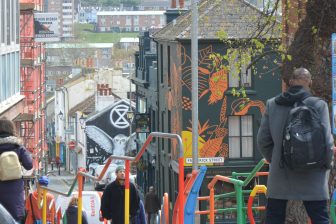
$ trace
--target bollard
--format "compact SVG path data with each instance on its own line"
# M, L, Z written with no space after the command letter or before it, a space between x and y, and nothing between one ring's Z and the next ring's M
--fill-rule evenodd
M83 207L82 194L82 188L83 176L80 174L77 175L78 181L78 209L77 216L78 224L81 224L82 222L82 211Z

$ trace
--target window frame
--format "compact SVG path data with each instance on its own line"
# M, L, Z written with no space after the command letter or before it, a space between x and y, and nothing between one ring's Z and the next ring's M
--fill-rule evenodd
M252 114L247 114L245 115L232 115L228 116L228 159L232 160L249 159L253 159L254 157L255 152L254 147L254 140L255 136L254 129L254 115ZM239 157L231 157L230 154L230 139L232 138L239 138ZM235 136L230 135L230 118L233 117L238 117L239 123L239 135ZM251 135L243 135L242 121L243 117L250 117L251 121ZM244 156L243 153L243 138L251 138L251 144L250 146L252 151L251 152L251 156Z
M250 80L249 83L251 85L247 86L243 85L242 81L243 79L243 75L246 75L245 69L250 63L253 59L252 57L252 53L250 51L250 57L251 55L250 61L249 63L242 65L239 66L239 72L238 77L237 83L238 81L238 86L232 86L230 80L233 79L231 75L231 71L229 72L228 83L228 87L229 89L236 88L240 88L244 87L246 89L252 89L254 84L253 81L253 74L251 66L248 70L248 75ZM237 54L237 59L234 60L235 62L241 58L242 51L246 51L245 52L248 50L232 49L234 50L238 50L239 52L238 56ZM229 60L228 66L230 69L231 70L233 66L233 65L230 64L230 62ZM237 78L235 77L234 77L235 81ZM230 50L229 48L228 50Z

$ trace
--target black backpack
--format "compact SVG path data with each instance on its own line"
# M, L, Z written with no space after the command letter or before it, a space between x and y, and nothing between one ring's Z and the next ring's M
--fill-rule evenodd
M293 107L289 112L284 130L282 149L282 164L293 170L304 170L316 168L320 168L326 165L327 153L328 155L325 139L324 128L321 123L320 117L315 107L315 106L320 99L316 97L309 97L303 102L296 102Z

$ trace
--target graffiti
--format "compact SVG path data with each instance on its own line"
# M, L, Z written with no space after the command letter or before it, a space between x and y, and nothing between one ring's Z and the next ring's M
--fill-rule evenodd
M111 110L110 116L111 124L117 128L119 128L120 129L129 127L129 122L126 115L128 110L129 110L129 106L125 105L119 105L117 106Z
M257 107L260 111L263 114L265 110L265 106L264 102L259 100L255 100L255 101L244 98L240 99L238 99L234 101L231 105L232 113L235 115L246 115L251 107Z
M229 147L225 140L228 135L228 129L227 124L228 116L227 107L228 109L227 100L225 93L229 88L228 77L228 72L225 67L223 60L219 58L217 53L213 51L212 45L199 50L198 74L199 84L198 99L207 102L207 106L213 106L221 104L220 109L216 114L216 110L211 118L202 124L199 120L199 136L198 140L199 154L199 158L213 158L218 157L227 158L229 153ZM172 75L177 77L180 73L179 79L183 87L188 92L187 96L185 91L181 98L183 111L191 111L192 107L192 103L189 95L191 95L191 59L184 46L180 45L177 51L179 57L181 58L181 64L180 66L173 64ZM251 107L256 107L262 114L266 108L263 102L259 100L252 100L244 98L239 98L230 105L232 115L246 115ZM190 126L183 127L182 136L184 146L185 158L190 158L192 153L192 131L191 123Z
M135 143L136 136L135 132L129 136L129 123L126 118L126 113L129 108L129 104L128 104L122 100L112 105L106 109L101 111L88 121L86 126L85 131L87 138L87 146L86 161L87 167L93 169L95 164L100 165L104 164L108 158L112 155L122 156L129 155L132 151L136 149L136 141ZM112 163L117 164L123 164L124 162L120 160L113 160Z

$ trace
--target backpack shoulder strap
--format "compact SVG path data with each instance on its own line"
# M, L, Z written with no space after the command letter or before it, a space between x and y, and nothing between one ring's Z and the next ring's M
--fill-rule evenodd
M317 104L320 100L322 100L321 98L313 96L311 96L306 98L301 102L307 106L311 106L311 107L315 108Z

